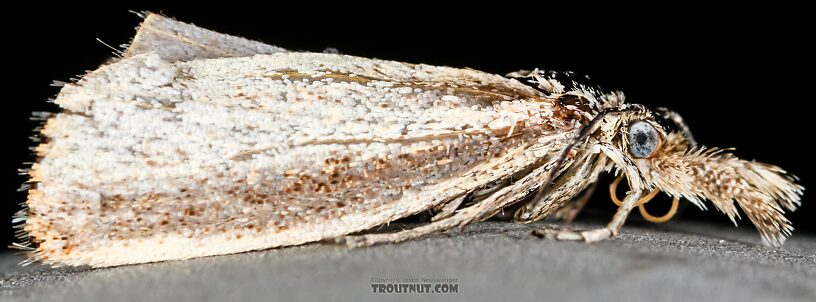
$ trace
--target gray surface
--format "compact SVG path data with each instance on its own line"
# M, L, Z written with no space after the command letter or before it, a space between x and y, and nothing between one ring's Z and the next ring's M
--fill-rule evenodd
M746 224L738 228L699 224L686 221L669 225L641 225L630 223L616 240L591 245L534 238L529 231L549 224L520 225L501 222L487 222L419 241L357 249L328 244L319 244L208 258L91 270L70 268L50 269L40 266L19 267L14 264L22 259L9 253L0 255L0 269L5 279L0 287L0 301L241 301L339 300L360 301L386 300L559 301L816 301L816 238L796 233L781 250L759 245L759 236ZM371 278L446 277L458 279L458 294L372 294Z

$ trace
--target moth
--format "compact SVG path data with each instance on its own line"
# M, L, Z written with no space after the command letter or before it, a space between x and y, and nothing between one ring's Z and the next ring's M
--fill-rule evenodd
M531 222L574 209L576 199L595 184L602 173L612 172L626 179L630 188L619 207L607 227L583 231L559 230L555 238L593 242L611 238L618 234L628 214L660 191L706 210L706 200L736 223L739 206L769 245L781 245L793 229L783 210L795 211L805 188L779 167L737 158L728 150L698 146L678 113L626 102L622 92L606 93L585 86L559 81L554 73L535 70L500 76L475 70L415 64L326 53L293 52L258 42L214 32L155 14L148 14L123 56L62 87L55 101L64 111L33 115L44 122L34 151L38 160L28 169L27 202L15 218L21 242L14 245L28 251L28 262L101 267L227 254L334 239L356 246L402 241L484 220L515 205L514 222ZM427 211L436 213L429 223L395 233L358 233L405 217Z

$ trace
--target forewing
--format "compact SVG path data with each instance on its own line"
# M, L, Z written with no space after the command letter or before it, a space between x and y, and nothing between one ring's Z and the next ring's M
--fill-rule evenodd
M38 248L30 256L47 263L104 266L206 256L310 242L356 232L428 209L487 183L522 170L559 147L547 140L563 126L552 119L553 102L516 81L476 71L325 54L291 53L170 63L153 52L128 58L96 70L77 83L65 85L55 102L66 110L48 121L41 134L47 139L36 149L40 159L30 173L35 186L29 192L29 216L24 228Z
M175 20L158 14L148 13L124 55L125 58L152 52L169 62L184 61L196 59L249 56L259 54L270 54L288 51L282 48L243 38L220 33Z

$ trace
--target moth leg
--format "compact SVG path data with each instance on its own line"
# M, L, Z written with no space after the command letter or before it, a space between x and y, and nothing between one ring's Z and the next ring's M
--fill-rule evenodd
M596 182L598 176L604 168L605 160L591 153L578 156L576 161L581 163L579 166L573 167L563 173L545 194L538 199L534 199L529 203L523 206L515 213L514 220L518 222L531 222L546 218L557 211L562 208L577 196L581 196L581 192L586 192L586 188Z
M344 243L349 246L354 247L368 246L383 243L395 243L423 237L434 233L451 229L457 227L462 227L472 222L486 219L493 215L498 210L518 200L525 188L529 186L527 183L534 179L533 175L529 175L516 184L518 185L506 186L498 190L483 200L469 207L457 210L449 217L436 220L424 225L392 233L355 235L340 237L337 241ZM452 204L458 201L453 199ZM537 175L542 173L532 173Z
M559 240L565 240L582 241L590 243L610 239L618 234L630 212L634 209L642 194L641 192L637 191L630 194L624 199L623 203L618 209L612 219L612 220L606 227L584 231L561 230L556 233L555 238Z
M585 206L591 198L598 185L598 182L593 182L582 194L579 198L567 204L563 207L557 210L554 215L558 219L563 219L567 224L572 223L577 216Z
M440 208L438 213L431 218L431 221L436 221L450 217L455 214L455 212L458 208L470 194L462 194L461 196L454 199L446 203Z
M461 224L471 216L465 211L457 213L450 217L436 221L420 226L392 233L356 235L346 236L339 238L339 241L351 247L362 247L385 243L396 243L424 237L434 233L451 229Z
M348 245L356 247L372 245L382 243L394 243L419 238L437 232L446 230L460 226L464 226L470 223L486 219L494 215L506 207L522 200L537 188L549 175L550 166L542 166L512 184L501 187L484 199L469 207L457 210L450 217L437 220L425 225L393 233L356 235L340 237L337 241L344 242ZM566 198L566 194L561 196Z

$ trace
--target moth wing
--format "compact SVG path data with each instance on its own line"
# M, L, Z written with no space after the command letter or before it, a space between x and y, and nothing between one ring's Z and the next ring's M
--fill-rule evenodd
M196 59L249 56L257 54L270 54L288 51L282 48L243 38L216 32L154 13L148 13L124 55L125 58L150 52L154 52L164 60L169 62L184 61Z
M364 230L425 210L472 191L485 184L523 170L551 150L561 150L557 140L540 139L561 131L556 123L545 123L552 114L552 102L514 81L476 71L325 54L290 53L169 63L154 52L130 57L98 69L77 82L65 85L55 102L67 110L48 121L41 133L47 140L36 149L41 160L30 170L34 184L27 200L30 215L24 228L38 248L30 257L52 264L106 266L207 256L306 243Z

